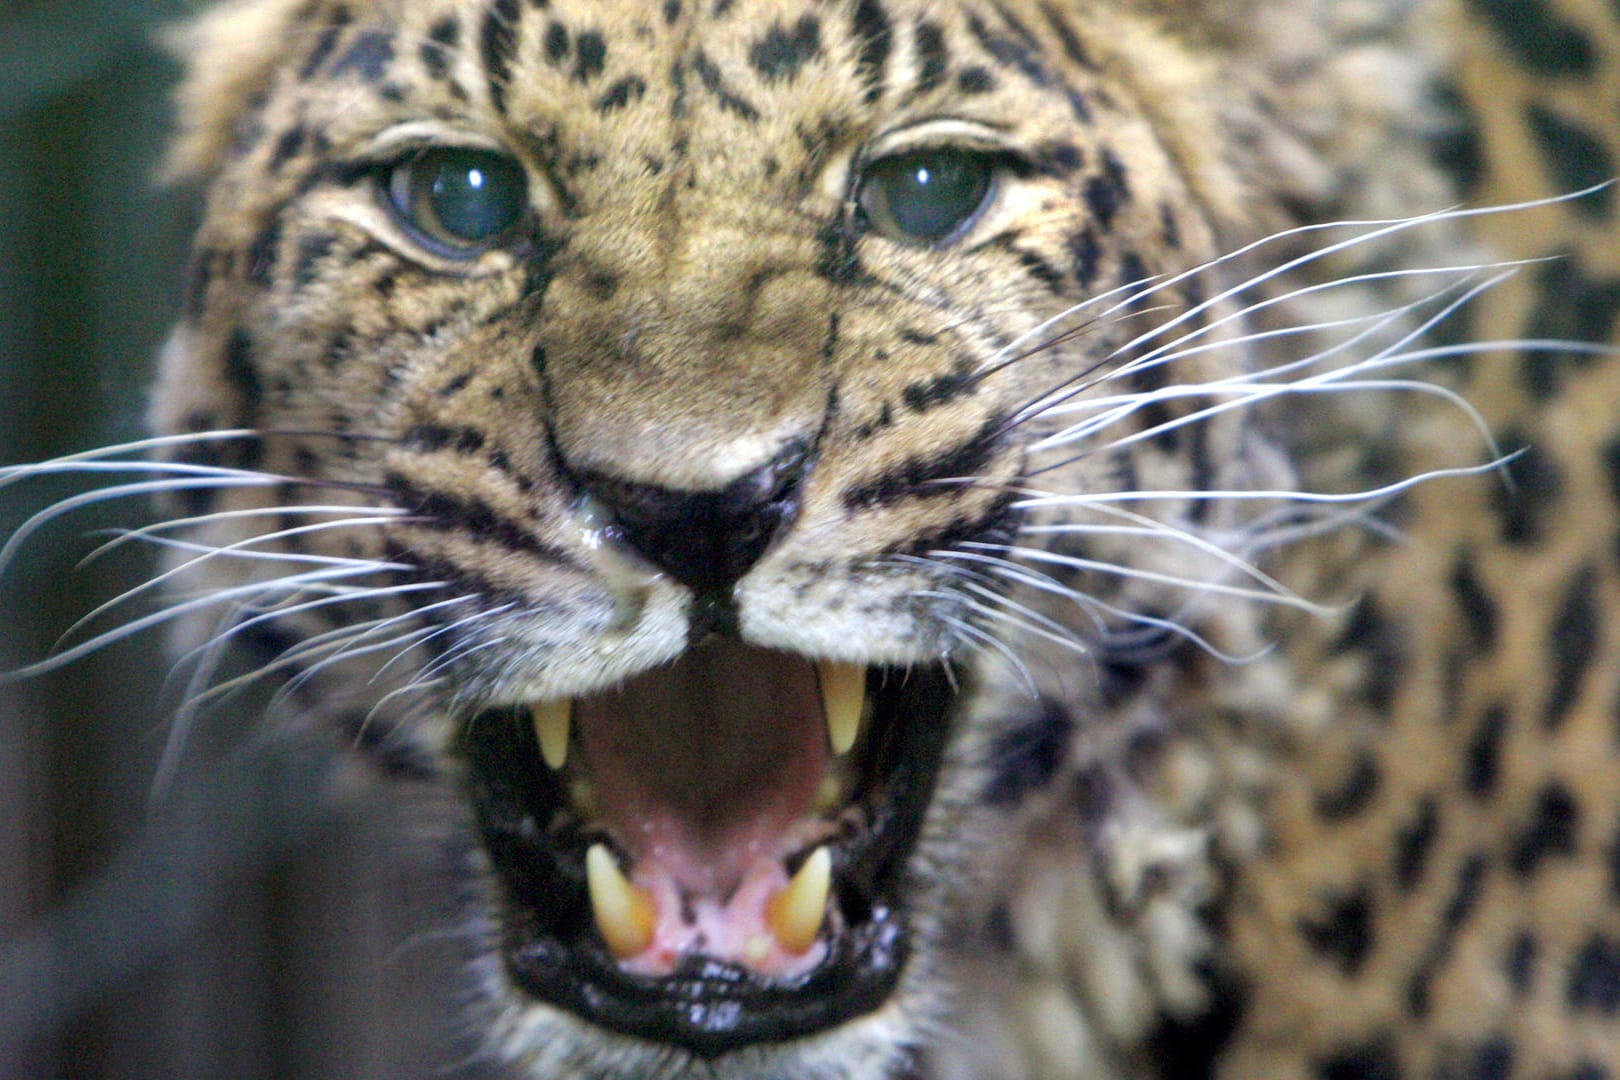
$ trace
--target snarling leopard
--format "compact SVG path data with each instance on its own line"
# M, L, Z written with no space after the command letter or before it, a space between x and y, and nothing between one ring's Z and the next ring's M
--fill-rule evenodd
M182 710L199 724L248 683L274 688L264 721L337 731L361 775L456 794L470 1025L485 1056L520 1077L935 1080L1089 1077L1609 1077L1620 1064L1620 806L1613 727L1620 369L1605 350L1620 302L1620 248L1612 210L1620 10L1582 1L1192 0L227 0L179 32L189 66L170 169L206 193L182 314L164 351L150 418L165 518L139 535L165 547L172 649L193 674ZM210 680L227 651L246 659L246 675Z

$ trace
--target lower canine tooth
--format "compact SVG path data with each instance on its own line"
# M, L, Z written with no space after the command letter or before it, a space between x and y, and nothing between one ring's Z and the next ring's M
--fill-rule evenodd
M565 698L532 705L530 710L543 760L552 770L561 770L566 763L568 755L572 707L572 701Z
M830 747L834 755L842 756L852 748L859 736L861 719L865 704L865 668L860 665L823 661L818 664L818 670L823 710L827 727Z
M615 957L622 960L644 952L652 944L656 922L656 911L651 896L628 881L605 844L594 844L586 852L587 885L595 921L604 940Z
M830 889L831 871L831 856L828 848L820 847L809 856L787 886L766 903L766 923L784 949L791 953L802 954L813 945L824 921Z

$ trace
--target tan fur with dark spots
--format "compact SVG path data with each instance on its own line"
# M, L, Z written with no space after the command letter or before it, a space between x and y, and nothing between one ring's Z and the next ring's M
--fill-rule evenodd
M1313 1078L1334 1062L1369 1075L1604 1076L1620 1067L1620 1041L1611 1018L1620 911L1611 859L1620 836L1620 792L1613 767L1620 674L1611 614L1620 597L1615 558L1615 417L1620 416L1620 369L1612 356L1564 354L1546 359L1513 352L1478 357L1455 380L1510 451L1532 450L1508 471L1516 484L1444 484L1414 493L1403 519L1403 543L1362 555L1349 576L1401 639L1399 677L1387 709L1369 709L1360 690L1376 673L1360 650L1325 650L1332 634L1311 643L1298 661L1324 673L1296 713L1301 736L1283 759L1267 814L1270 851L1242 880L1233 902L1232 945L1256 989L1223 1075ZM1528 119L1539 109L1594 137L1614 161L1620 139L1611 103L1618 73L1601 61L1582 75L1574 47L1560 47L1561 75L1533 69L1524 58L1573 33L1598 57L1613 57L1620 19L1598 5L1555 2L1523 6L1517 34L1445 8L1436 30L1457 52L1451 78L1479 137L1479 178L1465 193L1473 204L1511 203L1567 192L1604 172L1580 174L1577 149L1541 142ZM1471 335L1484 339L1614 333L1620 242L1610 192L1479 224L1480 236L1500 253L1555 262L1532 266L1486 297L1471 317ZM1455 425L1418 411L1392 430L1401 459L1417 468L1461 461ZM1364 951L1347 971L1343 952L1313 948L1300 926L1329 926L1332 907L1361 888L1371 899ZM1361 760L1373 762L1380 781L1354 812L1331 819L1320 813L1325 794L1342 790Z
M1470 199L1507 202L1562 190L1526 150L1519 103L1546 100L1610 134L1593 85L1493 81L1515 68L1454 4L1005 0L710 3L234 0L177 35L190 64L171 170L208 187L191 308L172 336L152 414L159 431L249 427L275 434L238 445L231 461L288 479L216 496L218 513L318 500L407 512L396 522L287 539L299 554L402 563L446 593L388 598L379 619L452 595L477 614L445 646L382 672L360 656L324 671L303 712L369 712L397 738L442 759L474 708L594 690L679 653L692 620L682 586L604 548L580 508L580 478L712 493L791 451L812 460L792 525L735 588L735 633L776 649L864 663L920 664L953 649L971 671L956 743L912 871L918 951L891 1000L834 1030L703 1061L600 1029L527 996L499 960L500 886L475 866L487 904L469 917L491 947L472 967L488 1049L530 1076L887 1080L915 1067L934 1080L1157 1075L1156 1024L1192 1021L1211 1004L1206 967L1246 989L1246 1011L1221 1060L1227 1076L1337 1076L1336 1063L1396 1059L1423 1077L1502 1036L1525 1075L1620 1057L1611 1029L1564 1003L1570 959L1594 935L1620 935L1605 876L1620 800L1606 776L1617 675L1601 650L1554 733L1536 729L1556 600L1586 565L1600 611L1615 605L1612 478L1597 463L1620 381L1597 361L1564 376L1552 401L1528 401L1511 361L1477 360L1463 391L1490 423L1542 444L1563 479L1540 543L1505 546L1488 480L1422 487L1397 517L1410 540L1389 546L1351 529L1255 556L1313 601L1370 595L1380 620L1346 646L1342 619L1271 614L1250 602L1191 603L1166 577L1227 583L1230 566L1208 547L1162 551L1127 531L1087 538L1085 555L1136 577L1083 569L1069 594L1011 583L1000 647L973 646L961 623L983 617L937 549L965 552L1016 513L1022 529L1062 523L1069 509L1009 508L1032 492L1212 491L1351 490L1480 460L1479 438L1458 413L1373 394L1342 409L1311 396L1200 420L1198 440L1144 439L1115 454L1033 447L1069 421L1025 407L1086 374L1149 324L1199 302L1185 285L1003 367L1001 350L1071 306L1148 275L1172 277L1292 224L1421 214L1458 197L1426 142L1445 121L1430 79L1450 71L1484 124L1487 179ZM853 176L919 124L969 125L1009 160L992 202L959 244L910 246L855 229ZM372 174L431 145L502 149L530 181L534 242L457 260L423 245L389 213ZM1574 205L1483 222L1481 238L1512 257L1574 247L1588 276L1620 276L1612 230ZM1085 602L1185 622L1205 644L1129 663L1053 643L1042 618L1094 645L1098 610ZM1554 779L1582 809L1575 848L1511 874L1513 831ZM1439 222L1363 263L1353 251L1318 277L1477 258L1473 236ZM1387 308L1421 284L1372 282L1340 303L1226 324L1236 299L1209 309L1217 338ZM1499 789L1485 800L1456 789L1481 709L1500 700L1514 715ZM1138 509L1174 528L1244 540L1247 508L1174 495ZM1501 614L1490 648L1467 650L1448 581L1461 551ZM1274 346L1258 339L1178 359L1174 381L1211 382L1264 364ZM1515 337L1536 303L1533 271L1496 291L1476 316L1475 337ZM1389 868L1429 798L1439 823L1416 885L1400 893ZM1478 850L1491 861L1479 900L1437 951L1460 867ZM1527 998L1506 989L1497 958L1528 926L1543 972ZM1206 295L1308 248L1303 236L1199 278ZM218 517L194 538L218 546L251 538L252 519ZM238 585L240 568L223 559L187 572L189 588ZM1424 1016L1411 1012L1411 978L1433 960ZM1570 19L1615 38L1608 18L1568 0ZM1058 705L1072 726L1042 727L1030 691ZM1132 413L1107 433L1116 440L1164 421ZM331 629L315 612L289 624L308 637ZM943 42L946 69L928 73L928 34ZM426 694L405 691L426 667L441 678ZM1022 753L1057 730L1050 761Z

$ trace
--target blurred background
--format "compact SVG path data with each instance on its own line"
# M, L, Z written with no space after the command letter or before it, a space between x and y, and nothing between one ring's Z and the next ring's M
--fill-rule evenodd
M455 952L441 898L445 854L391 824L404 816L374 793L334 794L329 762L317 748L256 737L250 725L215 716L189 740L173 785L159 790L153 780L167 741L159 635L147 634L40 677L0 684L0 1078L402 1078L444 1076L466 1052L450 1030ZM196 193L162 191L155 182L177 67L158 45L155 30L185 13L180 0L0 0L0 466L46 459L140 437L152 361L176 306ZM0 672L41 660L74 620L150 573L150 556L137 551L75 569L103 529L141 524L147 511L138 497L85 508L43 530L0 570ZM82 478L33 479L0 488L0 541L35 511L93 486Z

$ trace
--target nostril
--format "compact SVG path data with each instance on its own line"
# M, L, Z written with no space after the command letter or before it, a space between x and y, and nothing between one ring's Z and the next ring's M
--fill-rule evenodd
M693 492L625 480L598 472L580 477L581 487L611 510L621 538L653 563L702 596L725 593L753 567L798 513L800 492L810 457L808 444L797 440L768 462L716 491Z

